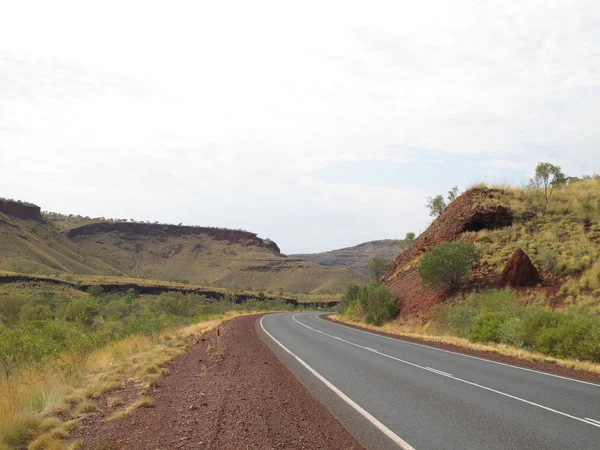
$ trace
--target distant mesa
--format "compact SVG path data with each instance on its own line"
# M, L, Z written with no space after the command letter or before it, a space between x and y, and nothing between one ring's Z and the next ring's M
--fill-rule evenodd
M41 212L39 207L22 202L0 199L0 270L28 274L54 275L64 273L82 275L104 275L157 280L181 280L186 283L247 291L264 291L268 294L279 292L287 294L313 294L331 297L332 301L338 300L347 285L353 282L363 284L369 282L366 276L348 268L328 268L309 262L286 257L273 240L260 238L256 233L246 231L221 228L148 223Z
M309 261L327 267L349 268L368 276L367 264L368 260L373 257L379 257L388 260L392 260L397 257L401 250L398 246L398 240L394 239L386 239L366 242L355 246L320 253L310 254L294 254L289 256L300 260Z
M257 234L245 231L207 227L141 223L135 222L99 222L85 225L68 230L66 234L70 239L76 238L82 236L88 236L106 233L116 232L134 236L166 236L205 235L209 236L216 241L226 241L230 243L238 243L244 246L254 246L266 248L279 254L280 250L276 243L270 240L264 240L258 237Z
M512 287L520 287L535 286L541 282L538 270L537 270L526 253L518 247L506 264L501 275L500 281L502 285L509 285Z

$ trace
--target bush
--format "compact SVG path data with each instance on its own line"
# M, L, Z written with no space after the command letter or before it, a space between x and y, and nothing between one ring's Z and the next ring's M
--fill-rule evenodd
M498 289L486 291L476 294L470 298L477 303L478 309L482 312L507 313L511 315L515 315L522 309L522 305L516 296L515 291L508 289Z
M384 323L388 321L392 320L398 316L399 312L399 307L395 304L388 300L381 305L370 311L366 314L365 318L365 322L376 326L380 326Z
M471 342L500 342L501 338L500 329L508 319L508 315L504 313L493 313L489 312L478 316L472 328L470 329L468 337Z
M516 317L512 317L507 320L503 323L498 331L500 342L505 344L510 345L517 347L523 347L524 343L523 336L523 328L522 319Z
M101 296L104 292L103 288L101 286L97 285L93 285L88 288L87 291L92 297L97 298Z
M478 314L477 309L471 306L463 305L455 306L450 316L450 327L455 334L460 337L468 337L471 328L475 322Z
M469 243L459 242L445 242L426 253L421 262L419 269L419 273L423 282L428 285L435 288L446 285L452 288L458 287L461 280L469 271L471 267L478 257L477 251L473 245Z
M349 316L362 317L367 323L380 326L387 321L392 320L398 316L399 312L399 307L392 302L390 290L385 286L373 282L366 286L361 286L354 284L350 284L347 288L340 309L341 313Z

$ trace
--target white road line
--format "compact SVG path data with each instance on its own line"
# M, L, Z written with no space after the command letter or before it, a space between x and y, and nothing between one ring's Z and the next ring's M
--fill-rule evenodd
M351 327L335 322L324 320L320 316L324 314L320 314L315 317L324 322L366 334L367 334L381 338L415 346L422 347L433 350L452 354L485 362L509 367L515 369L522 370L565 380L584 384L600 388L600 384L585 381L540 371L491 360L448 350L438 348L423 344L419 344L402 339L402 336L398 336L398 338L394 338Z
M589 425L600 426L586 420L561 411L556 410L528 400L500 391L466 380L453 376L443 375L448 378L476 387L528 404L581 422ZM371 351L377 354L402 363L424 370L442 375L426 367L380 352L367 347L362 346L353 342L342 339L338 339L351 345ZM314 331L317 330L307 325L302 323L296 319L297 313L292 316L293 321L301 325ZM320 331L322 335L334 338L334 336L324 332Z
M264 316L263 316L260 321L261 328L267 335L285 351L293 357L304 367L317 378L322 382L343 400L395 443L403 450L416 450L412 446L398 436L373 416L361 407L335 386L305 362L286 347L265 329L263 322Z
M597 425L595 426L600 426L600 421L593 419L589 418L585 418L585 420L592 422L595 424Z
M452 374L447 373L439 370L428 367L425 367L425 369L445 376L452 377Z

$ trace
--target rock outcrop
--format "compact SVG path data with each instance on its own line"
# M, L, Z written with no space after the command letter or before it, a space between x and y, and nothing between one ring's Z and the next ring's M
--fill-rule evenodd
M73 239L82 236L98 235L106 233L116 232L126 237L127 236L135 237L140 236L165 236L206 235L217 241L226 241L232 244L238 243L244 246L253 246L266 248L278 254L281 253L276 243L268 239L261 239L254 233L240 230L236 230L208 227L155 224L132 222L98 222L71 229L66 234L68 238Z
M510 226L513 222L513 212L508 208L499 204L504 191L496 189L484 189L476 188L465 192L447 206L426 230L414 241L412 245L397 257L382 280L383 284L389 287L403 314L412 314L426 311L442 301L446 294L443 290L433 291L422 285L417 268L421 256L427 251L443 242L452 241L459 241L465 239L464 233L478 231L485 229L497 229Z
M513 287L518 287L535 286L541 281L538 271L529 258L519 247L517 249L506 263L500 278L501 284Z
M23 203L11 200L0 199L0 212L16 218L28 220L43 221L40 207L35 205Z

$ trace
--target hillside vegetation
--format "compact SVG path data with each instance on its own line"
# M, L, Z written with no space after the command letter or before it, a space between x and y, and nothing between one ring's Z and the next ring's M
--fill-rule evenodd
M124 277L226 288L232 290L263 291L275 294L306 294L325 297L321 301L330 301L332 296L339 295L349 282L367 283L367 277L350 269L340 268L328 268L306 261L285 257L273 241L259 238L256 234L240 230L134 222L130 220L95 218L53 213L42 213L39 207L23 202L0 199L0 270L57 277L67 274Z
M393 260L401 251L397 240L391 239L366 242L355 246L330 251L312 254L295 254L290 256L294 258L313 262L322 266L331 267L349 268L365 275L370 275L367 266L368 260L374 257L378 257L387 260Z
M325 268L313 263L297 260L283 256L272 241L260 239L255 234L242 231L147 224L115 223L100 223L70 230L67 235L76 244L121 271L135 277L165 280L182 280L197 284L212 285L234 289L261 290L275 292L323 294L341 293L348 282L366 282L366 277L348 269Z
M0 200L0 270L29 273L53 274L63 272L78 274L99 274L122 275L120 271L102 261L75 244L64 235L43 220L38 207L4 200Z
M400 309L399 325L418 318L424 325L421 331L432 334L448 334L468 339L472 342L489 342L506 345L560 358L600 362L600 177L571 178L563 177L560 168L547 164L539 164L538 171L549 167L559 176L545 184L538 179L523 188L477 185L438 208L429 207L435 219L427 230L404 252L397 257L382 280ZM508 261L517 255L523 265L530 260L539 273L539 281L535 269L511 266L513 270L525 270L535 275L534 282L514 285L503 273ZM348 313L349 318L366 320L367 316ZM511 289L505 289L505 283L510 283Z
M600 290L600 179L575 180L558 187L551 197L544 215L544 199L539 190L500 186L492 188L481 185L471 188L447 206L424 233L403 253L394 262L383 281L391 289L404 311L416 313L424 311L443 300L449 294L444 290L425 289L421 281L417 270L424 253L445 241L461 241L473 243L479 255L478 261L473 267L461 289L466 289L499 287L499 274L515 250L520 247L530 258L539 271L542 281L541 286L519 290L519 295L529 304L552 306L587 306L596 311L599 304Z
M61 285L47 285L28 294L0 292L0 449L45 448L68 448L62 441L78 425L78 421L99 407L92 399L109 392L113 394L106 406L116 414L123 415L149 401L146 397L132 399L120 398L117 394L128 384L135 384L146 390L155 388L167 370L159 366L184 350L189 344L189 336L218 325L225 314L240 314L257 311L294 310L294 306L275 299L251 299L237 304L234 297L218 300L195 294L165 293L158 295L139 295L132 289L125 293L106 293L98 286L90 287L87 293L73 289L70 293Z

